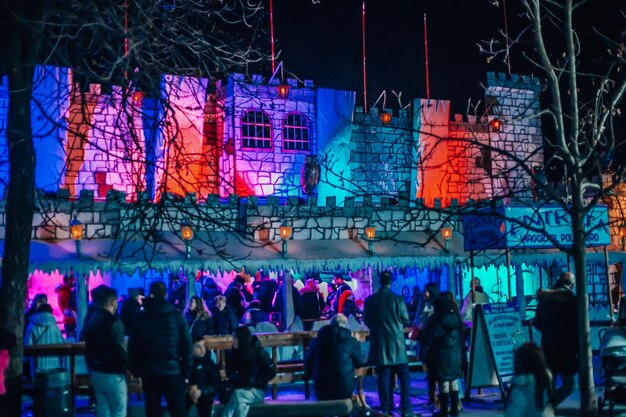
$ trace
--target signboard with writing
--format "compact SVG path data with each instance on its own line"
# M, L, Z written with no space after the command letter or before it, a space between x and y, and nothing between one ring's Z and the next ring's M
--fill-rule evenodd
M480 214L470 214L463 216L463 226L464 248L466 251L470 251L490 249L507 249L506 228L506 224L504 218L504 207L499 207L492 211L485 211Z
M550 248L554 246L548 235L555 241L564 246L571 246L573 242L570 216L561 206L543 206L539 207L519 206L505 206L479 214L465 216L463 220L464 234L464 247L466 251L490 249L541 248ZM587 234L586 247L610 245L610 238L608 208L604 206L595 206L585 215L585 227Z
M565 246L571 246L573 242L571 223L571 217L560 207L541 207L537 208L527 207L505 207L506 219L514 219L518 221L507 221L507 242L509 248L521 247L526 248L537 248L554 247L545 234L549 234L554 240ZM610 245L610 238L608 210L606 206L595 206L585 216L585 227L588 234L586 243L586 247ZM529 230L523 225L528 225L546 231L538 232Z
M492 386L499 386L503 396L506 387L514 375L514 351L529 339L528 331L524 329L521 322L518 305L512 301L507 303L500 303L477 305L474 311L474 318L472 332L469 373L467 386L468 396L471 389Z

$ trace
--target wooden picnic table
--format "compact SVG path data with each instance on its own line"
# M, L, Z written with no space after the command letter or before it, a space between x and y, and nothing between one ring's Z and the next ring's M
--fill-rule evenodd
M309 399L310 393L308 381L304 376L304 363L302 359L282 362L278 360L278 349L288 347L302 347L302 353L306 352L309 344L317 335L317 331L303 331L297 332L261 333L256 334L263 346L271 349L271 356L277 369L277 376L270 381L272 388L272 398L277 399L277 385L297 381L305 381L305 396ZM24 357L63 356L69 358L69 370L71 378L71 384L72 396L74 397L78 388L76 370L76 356L85 355L85 343L80 341L75 343L67 343L44 345L33 345L24 347ZM207 349L216 351L219 364L224 369L226 351L232 348L233 340L231 335L225 336L205 336L205 342ZM362 379L371 368L363 368L356 371L357 383L359 396L364 399ZM352 333L355 338L361 342L367 340L369 333L365 331L357 331Z

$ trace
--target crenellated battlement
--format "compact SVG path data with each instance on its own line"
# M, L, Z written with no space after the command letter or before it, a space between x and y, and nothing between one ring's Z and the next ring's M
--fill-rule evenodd
M531 90L537 93L541 91L541 83L539 78L532 76L534 75L529 76L514 74L509 75L504 73L491 72L487 72L487 87L499 87L513 89Z
M54 239L69 239L69 222L75 219L84 224L85 239L115 238L126 233L155 231L178 233L181 223L188 222L195 231L236 232L258 240L280 240L280 226L286 223L293 227L293 239L299 240L346 239L362 237L365 227L371 224L375 225L380 233L435 230L441 225L443 215L424 207L422 201L418 199L410 206L408 193L402 192L396 197L382 197L376 204L372 196L348 197L342 207L337 206L335 197L328 197L323 202L314 197L304 199L297 197L281 198L274 196L259 198L255 196L243 198L232 194L227 200L211 194L205 201L198 202L195 195L191 193L181 198L168 193L157 203L150 202L147 193L137 193L137 201L128 202L123 192L110 190L105 201L95 201L92 190L83 190L78 199L70 199L67 190L63 189L56 193L48 193L38 190L36 197L36 212L33 217L32 238L41 240ZM0 239L4 238L6 228L5 201L0 201ZM437 201L434 207L441 207L441 202Z

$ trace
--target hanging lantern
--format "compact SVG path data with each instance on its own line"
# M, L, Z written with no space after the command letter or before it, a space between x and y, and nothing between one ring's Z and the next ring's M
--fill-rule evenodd
M499 132L500 131L502 126L502 122L500 119L496 118L492 120L491 120L490 124L492 131L497 132Z
M194 234L193 230L188 222L184 222L181 226L181 235L182 239L186 242L188 242L192 240L194 236Z
M283 223L280 227L280 235L282 240L289 240L291 236L292 232L292 227L289 225L285 223Z
M70 234L72 239L76 241L78 241L82 240L83 234L83 223L75 219L71 221L69 225L70 227Z
M372 257L374 254L374 241L376 229L376 227L370 223L365 228L365 233L368 240L368 252Z
M142 104L143 98L143 92L141 91L135 91L133 95L133 101L134 105L139 106Z
M391 121L392 117L392 113L388 111L383 111L380 115L380 119L383 124L389 124Z
M449 244L451 237L452 239L453 232L453 228L449 225L447 225L443 227L442 226L441 233L445 243L445 249L449 251Z
M281 99L285 99L288 97L290 86L285 84L281 84L277 86L277 90L278 98Z

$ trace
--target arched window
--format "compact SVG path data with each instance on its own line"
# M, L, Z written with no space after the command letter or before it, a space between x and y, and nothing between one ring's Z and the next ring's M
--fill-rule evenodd
M265 113L261 111L256 111L255 110L246 112L242 119L242 147L248 149L271 149L272 147L271 124L269 116Z
M284 137L283 146L284 150L309 151L310 149L310 133L309 120L305 115L298 113L290 113L283 120L283 133Z

